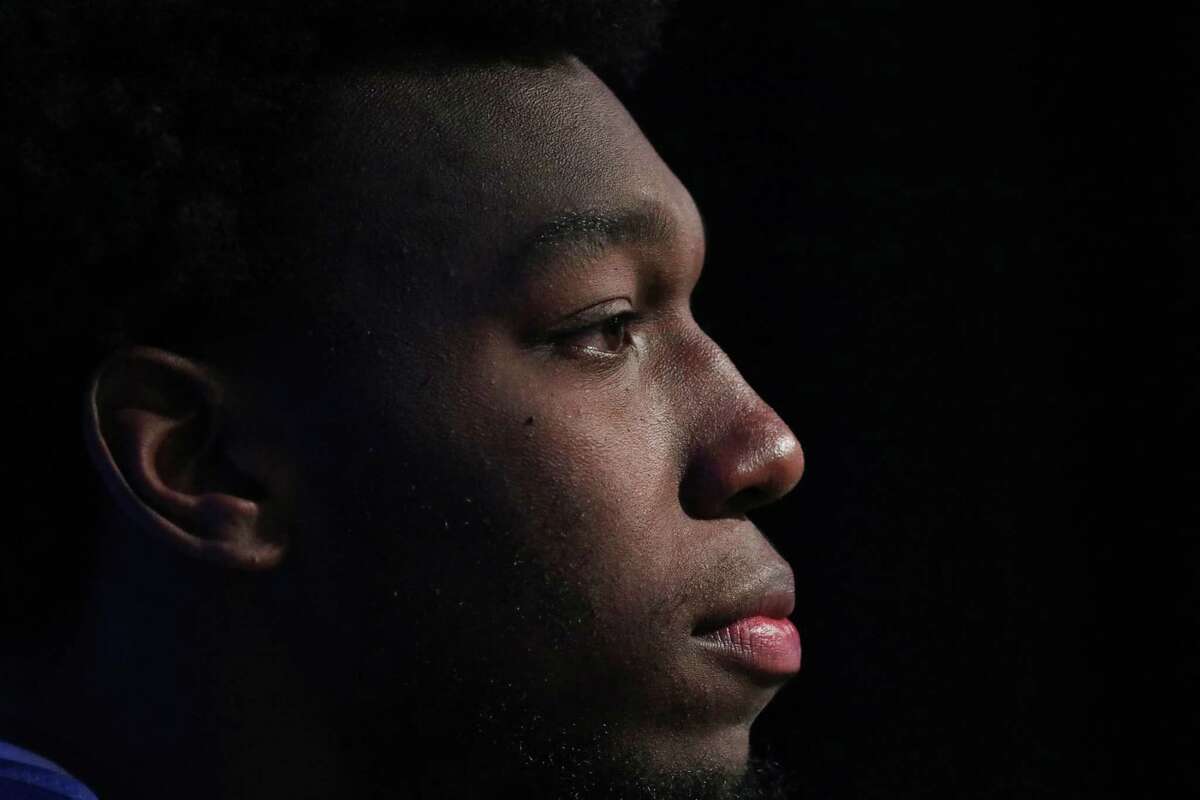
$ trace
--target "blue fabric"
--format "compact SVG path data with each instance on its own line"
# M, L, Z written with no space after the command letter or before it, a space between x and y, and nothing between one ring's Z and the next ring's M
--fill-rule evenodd
M35 754L0 740L0 800L97 800L96 796L85 786L72 777L56 764Z

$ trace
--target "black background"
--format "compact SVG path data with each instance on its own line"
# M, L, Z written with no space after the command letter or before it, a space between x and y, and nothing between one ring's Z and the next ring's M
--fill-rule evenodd
M890 2L691 4L668 27L663 51L637 88L621 94L651 139L696 198L709 227L709 262L696 299L696 316L799 435L809 460L806 476L789 500L755 517L795 568L806 666L755 726L757 744L796 773L806 798L1184 797L1200 790L1195 696L1198 625L1195 445L1186 431L1196 404L1196 207L1200 40L1194 20L1115 7L1081 14L1005 4L934 10Z

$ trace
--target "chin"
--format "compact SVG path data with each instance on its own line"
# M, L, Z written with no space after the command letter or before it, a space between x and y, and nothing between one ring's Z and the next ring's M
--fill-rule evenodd
M628 743L624 753L618 753L618 760L641 765L648 773L662 775L708 774L736 779L746 770L750 755L749 725L736 724L708 727L698 731L685 733L678 728L658 731L637 737L637 741Z
M749 725L724 725L685 736L678 730L649 734L636 743L629 742L629 752L616 754L609 766L614 770L606 781L608 790L596 796L626 798L676 800L755 800L779 796L768 791L762 780L763 770L750 755Z
M701 745L701 752L706 762L731 772L741 773L745 769L750 757L750 730L748 725L734 725L715 730L704 738Z

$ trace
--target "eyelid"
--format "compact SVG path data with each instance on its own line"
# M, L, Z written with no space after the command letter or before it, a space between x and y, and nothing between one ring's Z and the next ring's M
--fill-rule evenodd
M634 308L631 299L627 297L620 297L605 300L583 309L572 313L562 318L552 325L550 331L551 335L562 334L585 329L604 322L616 316L634 313Z

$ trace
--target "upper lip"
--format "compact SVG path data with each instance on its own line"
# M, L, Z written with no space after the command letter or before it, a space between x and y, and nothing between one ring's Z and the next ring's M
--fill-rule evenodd
M794 578L791 568L781 561L760 571L754 576L718 596L712 607L694 626L693 635L701 636L718 630L740 620L758 616L779 619L787 618L794 610L795 599Z

